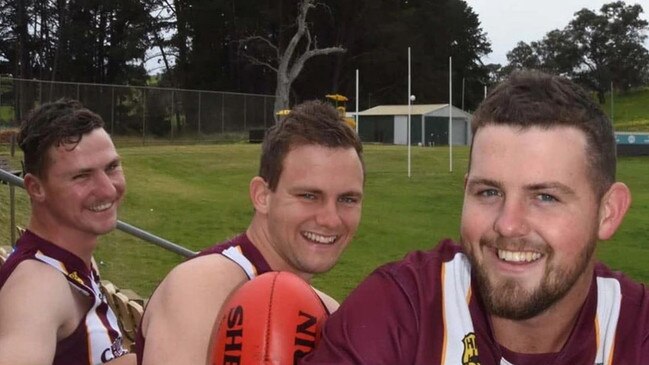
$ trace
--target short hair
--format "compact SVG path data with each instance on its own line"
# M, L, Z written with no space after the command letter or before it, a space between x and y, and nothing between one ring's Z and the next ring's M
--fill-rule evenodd
M104 122L101 117L83 106L79 101L70 99L60 99L53 102L44 104L32 110L22 122L17 140L20 147L24 153L24 165L25 173L30 173L40 177L45 177L48 166L48 151L51 146L57 147L70 144L72 149L80 142L83 136L97 128L103 128Z
M583 132L587 142L586 151L588 168L596 195L601 197L615 181L616 169L616 143L612 125L609 119L586 91L581 87L566 78L532 70L514 71L508 78L491 91L474 113L471 126L473 136L482 127L489 125L503 125L519 127L523 130L532 127L547 129L559 126L573 127Z
M362 165L362 144L357 134L345 123L343 118L331 104L316 100L304 102L296 106L283 118L268 130L264 138L260 163L259 176L265 180L271 190L275 192L283 167L283 162L287 154L296 147L307 145L317 145L332 148L355 148Z

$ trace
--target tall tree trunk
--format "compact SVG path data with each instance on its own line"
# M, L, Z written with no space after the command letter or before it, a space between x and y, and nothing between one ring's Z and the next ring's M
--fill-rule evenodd
M275 95L274 112L276 123L279 119L277 112L282 110L287 109L290 104L290 98L291 82L286 78L284 74L278 72L277 77L277 83Z
M57 0L57 11L59 20L57 30L58 35L57 38L57 44L55 50L54 59L52 68L51 79L52 81L56 81L56 75L58 71L59 63L59 59L62 52L67 43L66 36L66 30L67 26L66 22L67 12L67 0ZM51 82L51 89L50 96L53 92L53 88L54 84Z
M311 58L320 55L325 55L336 53L345 52L345 49L339 46L323 48L318 48L317 41L311 34L307 20L306 20L309 10L317 6L316 0L302 0L298 6L298 13L296 21L297 28L295 32L288 42L285 47L281 47L274 43L267 37L258 36L249 37L241 42L243 43L255 41L260 42L274 52L274 56L278 64L276 68L265 60L260 59L250 55L245 55L253 64L262 65L276 72L277 78L277 82L275 96L274 111L276 122L278 121L277 112L289 108L290 104L290 99L291 85L300 74L306 62ZM280 39L284 37L279 36Z
M97 71L97 77L96 82L105 83L112 83L114 80L108 78L112 67L110 64L106 68L106 61L107 57L106 52L107 47L106 40L108 31L109 32L108 24L113 25L109 28L114 28L114 19L109 20L108 18L112 16L112 12L106 9L106 3L99 3L97 16L99 17L98 34L99 38L97 42L96 61L95 68ZM107 61L113 63L112 58ZM110 32L114 34L114 30L111 30Z
M605 94L606 91L600 88L597 89L597 94L598 100L601 105L605 104L606 101Z
M29 68L28 27L27 6L26 8L25 0L17 0L16 6L17 14L16 34L17 38L15 64L14 72L17 77L22 78L30 78ZM25 111L29 108L23 94L23 88L21 87L13 94L16 95L18 108L16 108L15 113L16 120L22 120L23 110Z
M29 44L28 21L27 8L25 0L17 0L17 29L18 43L16 48L17 56L17 72L19 77L24 78L31 78L30 65L30 59L29 55L30 53Z

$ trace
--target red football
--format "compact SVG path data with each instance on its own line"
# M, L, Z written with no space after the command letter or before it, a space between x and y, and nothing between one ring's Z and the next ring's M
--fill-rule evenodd
M290 272L269 272L248 281L231 294L221 310L212 350L211 365L288 365L297 363L297 360L312 350L319 340L321 328L327 316L327 312L319 297L307 282Z

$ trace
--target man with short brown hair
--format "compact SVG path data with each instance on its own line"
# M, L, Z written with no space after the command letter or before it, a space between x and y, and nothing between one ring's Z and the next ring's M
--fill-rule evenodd
M269 271L290 271L308 282L316 274L326 272L332 268L353 237L360 223L364 180L364 170L362 160L362 146L358 137L344 122L333 106L317 101L308 101L293 108L289 114L267 132L262 147L259 174L250 180L249 194L254 210L251 222L245 232L229 240L202 251L198 256L174 268L155 291L147 306L136 342L139 361L147 365L182 364L205 364L209 362L210 341L220 308L230 293L246 281ZM321 298L330 312L336 309L339 303L320 291Z
M597 241L611 238L623 220L631 201L630 192L626 185L615 180L615 141L611 123L585 91L567 79L529 70L514 74L492 91L473 116L472 126L473 134L461 222L460 245L446 239L431 251L409 253L404 260L380 267L355 289L326 323L320 344L300 364L366 364L371 365L416 364L518 365L545 364L591 365L596 364L644 364L649 350L649 289L596 261L594 253Z
M99 276L91 261L98 237L115 229L118 209L125 190L125 181L118 155L100 117L73 100L60 100L35 109L22 124L18 139L19 144L24 153L25 171L24 185L31 202L31 216L26 231L17 242L14 250L0 270L0 365L58 365L135 364L135 357L122 347L122 338L116 318L99 289Z

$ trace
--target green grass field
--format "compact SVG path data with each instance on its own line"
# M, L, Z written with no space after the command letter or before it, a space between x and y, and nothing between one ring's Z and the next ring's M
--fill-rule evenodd
M120 212L120 219L194 250L198 250L234 235L246 228L252 214L247 189L250 178L256 173L260 145L236 144L182 146L120 147L128 184L127 196ZM355 240L332 271L315 279L315 285L342 300L358 282L380 264L401 258L407 251L432 248L442 237L457 238L462 198L462 183L467 161L468 148L454 148L454 171L450 174L447 148L412 148L412 178L407 178L407 151L405 146L365 145L367 177L362 222ZM649 208L648 169L649 158L620 158L619 179L626 182L633 192L633 205L622 227L613 239L599 245L598 256L615 269L623 270L638 280L649 283L649 235L648 224ZM114 281L118 286L131 288L147 297L168 271L181 261L180 257L120 232L115 232L103 237L96 256L104 278ZM0 184L0 244L9 243L8 187ZM27 223L28 205L24 192L17 188L18 211L17 222L23 226ZM0 155L6 155L0 146Z

